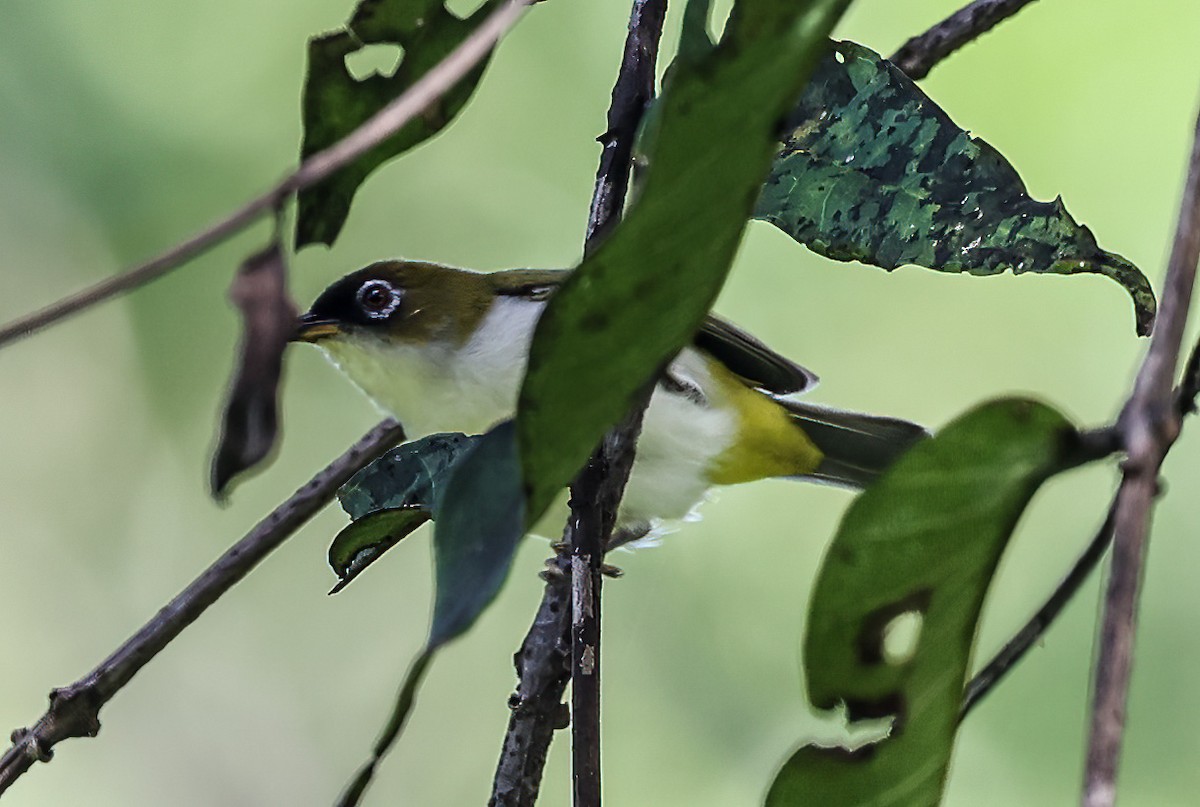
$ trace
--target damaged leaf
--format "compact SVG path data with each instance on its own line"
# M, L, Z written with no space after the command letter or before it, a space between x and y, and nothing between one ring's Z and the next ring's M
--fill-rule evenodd
M817 709L832 709L844 704L850 722L890 717L890 736L855 750L804 745L788 760L770 788L766 803L772 807L799 805L933 805L939 801L953 745L981 606L1002 552L1027 504L1046 478L1095 457L1082 452L1075 429L1054 409L1031 400L1009 399L982 404L910 450L880 480L856 499L842 521L819 573L809 610L803 660L810 700ZM888 646L901 624L911 633L905 649Z
M754 217L771 223L819 254L839 261L859 261L890 270L909 263L940 271L990 275L1005 271L1065 274L1092 273L1112 278L1129 292L1133 302L1137 333L1149 334L1157 310L1153 290L1144 275L1124 257L1100 249L1092 232L1072 219L1059 197L1050 203L1032 200L1013 166L989 144L960 129L911 79L873 51L851 42L838 42L819 67L793 114L787 135L758 201Z
M437 435L409 445L426 442L425 450L401 457L400 463L418 472L411 480L399 478L399 500L387 492L386 485L373 489L362 481L342 499L351 514L360 507L381 504L401 509L377 510L365 518L405 517L421 510L405 498L411 495L427 503L434 516L435 600L431 631L425 646L410 667L388 721L367 762L358 771L338 801L339 807L358 805L379 764L399 736L412 709L417 689L437 649L469 628L497 594L507 576L520 538L524 535L525 509L516 454L515 430L512 421L505 421L482 436ZM421 457L428 452L428 464Z
M304 133L301 151L302 160L342 139L411 86L452 51L498 6L498 0L488 0L466 19L459 18L439 0L362 0L344 30L313 38L308 46L308 67L302 100ZM387 161L433 136L454 118L470 98L489 60L485 58L451 89L389 139L323 181L300 192L296 230L296 249L315 243L332 245L344 224L357 189L372 171ZM357 80L346 67L346 56L373 45L397 45L404 53L392 75L373 74Z
M338 492L339 501L353 521L335 537L329 549L328 562L341 580L331 593L338 592L385 552L423 524L435 517L452 467L481 438L455 433L431 435L395 448L357 472Z
M240 267L230 288L229 297L242 314L243 327L238 363L224 410L220 435L211 468L211 488L214 496L222 498L233 478L264 460L275 447L278 429L278 397L283 351L294 328L298 310L287 289L287 269L280 244L277 240L265 250L248 258Z

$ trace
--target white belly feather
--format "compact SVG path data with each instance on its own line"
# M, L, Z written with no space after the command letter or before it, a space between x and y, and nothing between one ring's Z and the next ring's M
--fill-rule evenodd
M495 302L474 336L465 345L390 345L376 339L332 340L323 344L331 358L379 407L399 418L410 439L438 432L482 433L496 423L513 415L534 326L545 302L503 296ZM672 376L702 392L706 402L658 388L647 410L632 475L621 508L620 525L684 517L700 502L709 486L706 471L712 460L730 445L736 429L733 412L719 407L722 396L707 367L706 358L687 347L669 368Z

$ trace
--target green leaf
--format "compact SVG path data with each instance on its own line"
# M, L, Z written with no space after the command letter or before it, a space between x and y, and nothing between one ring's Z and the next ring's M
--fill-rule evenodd
M451 470L479 438L456 433L431 435L393 449L355 474L338 492L339 502L352 519L351 523L336 536L330 547L328 561L340 580L331 593L338 592L385 552L436 514Z
M529 517L535 520L576 473L605 431L627 411L637 390L693 336L720 289L776 148L776 127L797 96L827 44L826 36L849 0L789 1L741 0L716 48L673 66L649 145L650 165L639 197L618 229L561 285L538 322L519 402L517 426L522 470L529 497Z
M437 509L434 537L436 592L429 647L437 647L467 630L496 596L508 574L517 545L525 530L525 502L522 490L513 421L505 421L478 439L451 471L448 485Z
M384 552L429 519L434 518L435 600L430 636L405 677L388 722L367 761L360 768L336 803L341 807L359 804L381 761L398 738L414 705L416 693L432 658L441 646L468 629L495 597L507 576L518 541L524 533L524 499L521 490L513 423L508 420L481 436L436 434L399 446L358 472L338 491L341 504L354 520L332 543L328 560L342 580L334 591L341 589Z
M355 474L338 492L339 502L351 518L357 520L374 511L419 504L432 512L436 509L445 490L449 471L480 438L459 433L442 433L427 436L394 448Z
M489 0L465 20L453 15L440 0L361 0L345 30L313 38L308 46L308 70L302 99L304 131L301 156L308 157L340 140L394 99L453 51L498 4L498 0ZM447 125L469 100L487 64L486 58L439 100L392 137L321 183L299 193L296 249L315 243L332 244L341 230L358 187L381 164L428 139ZM346 67L345 57L369 45L391 44L403 47L403 56L392 76L375 74L359 80Z
M820 255L843 261L856 260L890 270L907 263L942 271L989 275L1011 270L1015 273L1102 274L1121 284L1132 297L1138 334L1150 333L1156 310L1154 292L1144 275L1125 258L1101 249L1089 228L1077 224L1058 197L1051 203L1033 201L1015 170L992 146L962 130L901 71L873 51L851 42L839 42L817 69L792 118L793 130L780 149L753 216L772 223Z
M418 504L404 507L375 511L354 522L339 533L331 544L328 554L328 562L339 578L339 582L329 593L338 593L371 564L380 558L384 553L425 523L431 519L431 512Z
M892 717L891 736L855 751L804 745L785 763L766 797L769 807L797 805L933 805L939 801L953 746L980 608L1001 553L1033 494L1048 477L1087 460L1073 428L1055 409L1029 400L1009 399L982 404L910 450L877 483L857 498L843 519L819 574L810 607L804 649L804 667L811 703L824 710L845 704L850 721ZM897 618L914 620L920 615L915 643L903 657L890 656L885 639Z

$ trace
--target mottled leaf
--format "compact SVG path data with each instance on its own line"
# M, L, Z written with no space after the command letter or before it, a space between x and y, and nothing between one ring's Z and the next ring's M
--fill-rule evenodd
M238 362L223 413L221 429L211 468L211 487L214 497L222 497L233 478L266 459L275 447L278 429L278 397L283 351L294 328L298 311L287 289L287 269L280 245L277 240L264 250L246 259L237 272L229 292L230 299L241 313L243 326Z
M496 6L499 0L489 0L464 21L448 10L440 0L362 0L344 30L311 39L308 50L308 68L302 102L304 131L301 154L304 159L341 139L402 93L458 46ZM473 92L485 68L486 58L441 98L393 136L323 182L299 192L296 248L315 243L332 244L341 230L358 187L378 166L436 134L458 114ZM392 76L374 74L357 80L346 67L345 57L365 47L382 44L398 45L404 54Z
M768 806L931 805L939 802L958 722L980 608L1002 551L1033 494L1048 477L1092 458L1081 449L1075 430L1059 413L1040 403L1010 398L981 405L909 451L873 486L856 499L845 516L822 565L810 604L803 660L810 700L818 708L831 709L844 704L850 721L892 718L890 736L856 750L803 745L786 763L767 794ZM909 647L890 647L889 634L905 619L918 630Z
M673 65L647 148L651 164L637 200L611 236L573 272L551 299L537 327L517 412L520 455L532 519L536 519L581 467L605 431L626 413L635 394L696 332L722 284L775 151L777 127L827 45L826 35L849 1L772 2L768 0L742 0L731 17L718 47Z
M990 145L960 129L914 82L873 51L851 42L838 42L817 69L792 117L792 129L776 159L754 213L825 257L843 261L856 260L890 270L908 263L942 271L989 275L1005 271L1067 274L1092 273L1108 276L1126 288L1133 300L1137 331L1144 336L1152 327L1156 306L1152 288L1138 268L1121 256L1102 250L1088 227L1077 224L1058 197L1052 202L1033 201L1013 166Z
M339 501L350 517L357 520L373 511L418 504L434 511L444 491L450 468L461 459L479 438L458 433L442 433L427 436L396 447L355 474L338 492Z
M329 549L328 561L340 580L331 593L339 591L385 552L436 514L452 467L479 438L456 433L431 435L395 448L362 469L338 490L338 497L343 508L353 521L337 535Z

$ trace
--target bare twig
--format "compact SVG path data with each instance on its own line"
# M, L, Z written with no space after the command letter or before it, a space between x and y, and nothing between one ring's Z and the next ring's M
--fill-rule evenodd
M147 262L109 278L0 328L0 347L117 295L154 280L242 230L279 206L292 194L316 184L393 135L447 91L483 59L496 43L519 19L530 0L510 0L489 17L443 60L398 97L340 141L313 155L275 186L209 227Z
M1200 121L1198 117L1185 190L1181 202L1175 238L1167 270L1157 323L1132 395L1119 420L1128 457L1114 507L1114 547L1095 672L1091 725L1082 800L1085 807L1105 807L1115 802L1115 784L1125 720L1125 711L1132 661L1136 611L1152 505L1158 490L1158 473L1163 459L1178 436L1180 421L1177 396L1172 391L1200 254Z
M600 804L599 715L600 566L632 462L634 445L653 384L648 386L623 422L608 433L572 487L572 513L566 536L571 548L570 561L555 558L537 617L515 659L520 684L509 705L513 710L493 786L490 804L526 807L535 802L553 730L566 726L561 699L568 679L575 677L572 693L574 784L575 804L590 807ZM639 123L653 95L658 48L667 0L634 0L624 52L608 115L608 129L599 139L603 147L585 240L585 253L590 253L619 221L628 187L633 144Z
M598 138L603 147L590 211L585 240L585 252L590 253L611 231L619 221L629 184L631 162L636 132L645 111L655 96L655 72L658 51L666 10L666 0L635 0L623 53L622 66L613 89L607 117L607 131Z
M935 65L965 45L990 30L1001 22L1017 13L1034 0L975 0L922 34L908 40L889 60L914 80L924 78Z
M1104 556L1112 539L1112 531L1114 500L1104 523L1065 577L1038 611L971 680L966 687L959 720L963 720L1007 675L1013 668L1036 644L1083 585Z
M614 527L621 498L633 465L636 444L646 406L655 385L652 380L643 390L624 419L610 430L572 486L572 511L566 535L571 551L572 619L571 623L572 653L571 657L572 699L571 713L574 807L599 807L601 790L600 765L600 694L601 568L607 543Z
M599 807L601 800L600 748L601 594L602 577L600 571L623 493L631 471L644 413L654 387L653 381L641 393L624 419L610 430L572 486L572 511L565 537L571 548L572 627L571 632L573 803L576 807ZM604 148L598 170L585 240L585 254L590 254L618 224L628 187L635 134L647 107L654 97L657 56L666 10L666 0L634 0L621 65L608 112L608 130L600 139Z
M547 754L554 732L569 725L568 710L561 700L570 676L570 612L569 559L559 556L547 561L546 586L542 601L531 627L514 659L518 680L518 689L509 699L511 713L488 807L533 807L537 799Z
M396 420L386 419L269 514L106 659L79 680L50 694L50 709L30 728L14 730L10 749L0 758L0 794L38 761L49 761L55 744L72 737L95 736L99 729L98 710L129 682L131 678L220 597L331 500L338 487L347 481L357 470L403 439L403 430Z
M988 694L1003 680L1011 670L1036 644L1079 590L1102 559L1112 539L1113 502L1104 523L1080 556L1044 603L1026 623L983 668L968 682L960 712L960 722ZM1114 425L1080 433L1077 449L1079 463L1101 459L1121 450L1121 436Z

